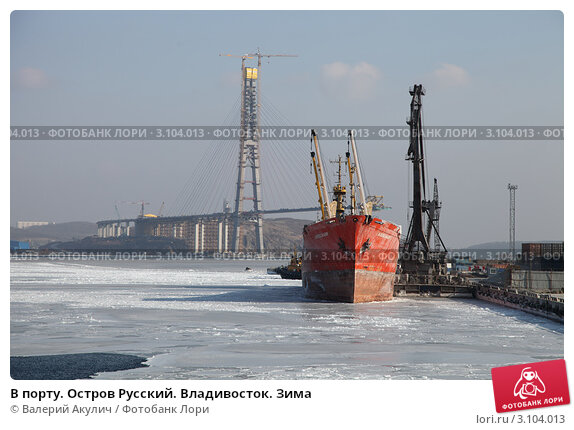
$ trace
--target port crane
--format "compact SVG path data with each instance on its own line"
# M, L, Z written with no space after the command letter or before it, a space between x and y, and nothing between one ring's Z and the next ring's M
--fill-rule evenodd
M436 231L434 238L434 252L441 252L441 246L444 246L440 237L439 223L440 213L442 202L440 202L438 192L438 183L436 178L434 178L433 200L427 202L428 210L427 226L426 231L426 236L430 239L433 227Z
M406 239L403 246L400 261L403 272L415 274L430 275L432 280L432 276L446 274L446 256L447 250L440 236L438 226L441 204L438 195L438 181L434 178L433 200L426 200L426 179L423 134L422 113L422 98L425 94L424 88L420 85L415 85L408 91L412 98L410 106L410 116L407 122L410 128L409 146L406 159L412 162L413 178L413 198L411 206L412 212ZM432 232L435 236L435 249L431 249L430 242Z

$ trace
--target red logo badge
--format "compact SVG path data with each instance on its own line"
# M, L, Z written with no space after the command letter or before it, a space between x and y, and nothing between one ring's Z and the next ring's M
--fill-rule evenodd
M570 402L565 361L561 359L535 363L494 368L491 371L497 413L569 404Z

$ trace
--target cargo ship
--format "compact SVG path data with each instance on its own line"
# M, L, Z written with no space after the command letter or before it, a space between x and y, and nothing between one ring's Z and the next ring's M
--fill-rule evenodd
M353 154L352 162L349 147L346 154L346 164L348 169L350 204L345 204L347 189L341 183L341 157L338 161L339 165L338 183L333 187L333 200L329 201L316 133L312 130L312 141L315 147L311 154L321 210L321 220L304 228L303 237L303 247L302 280L305 296L309 298L351 303L392 300L394 290L394 282L399 250L401 227L397 225L372 216L372 212L380 203L379 196L366 197L353 133L350 129L348 143Z

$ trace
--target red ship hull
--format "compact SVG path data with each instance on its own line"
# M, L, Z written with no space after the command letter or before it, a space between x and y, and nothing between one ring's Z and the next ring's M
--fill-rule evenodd
M306 297L310 298L352 303L391 300L394 292L394 281L399 249L400 227L394 224L362 215L349 215L339 218L329 219L304 227L304 250L302 270L302 281Z

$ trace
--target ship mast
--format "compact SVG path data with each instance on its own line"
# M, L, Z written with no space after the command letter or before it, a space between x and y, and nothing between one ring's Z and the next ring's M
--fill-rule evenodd
M342 186L342 165L341 161L342 161L340 154L338 160L334 162L338 164L338 179L337 183L333 188L333 193L335 198L336 204L336 216L341 217L344 215L345 209L343 201L346 194L346 190L344 186Z
M350 205L351 215L354 215L356 212L356 208L355 185L353 181L353 171L355 170L351 162L350 157L349 144L348 140L348 149L346 153L346 162L348 167L349 175L350 200Z

